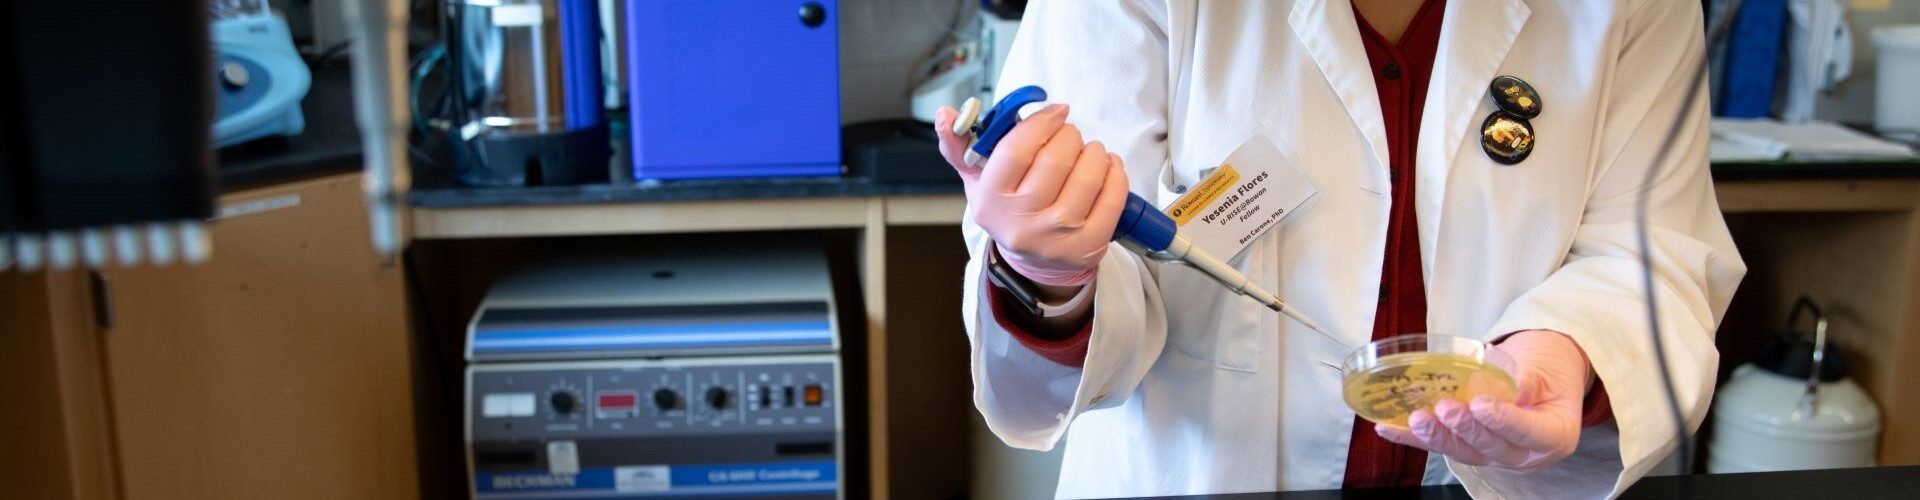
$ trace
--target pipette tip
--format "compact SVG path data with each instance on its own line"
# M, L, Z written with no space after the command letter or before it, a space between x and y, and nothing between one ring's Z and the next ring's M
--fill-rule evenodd
M1322 327L1308 317L1304 313L1280 300L1274 295L1261 291L1254 296L1267 307L1288 317L1315 331L1326 332Z

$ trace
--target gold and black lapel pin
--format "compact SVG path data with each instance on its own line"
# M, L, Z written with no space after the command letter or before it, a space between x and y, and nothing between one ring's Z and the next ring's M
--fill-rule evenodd
M1542 108L1542 102L1538 93L1532 86L1520 78L1503 74L1493 79L1488 88L1489 95L1498 107L1482 121L1481 142L1483 149L1491 159L1505 165L1513 165L1524 161L1534 148L1536 137L1535 132L1529 120L1540 115Z

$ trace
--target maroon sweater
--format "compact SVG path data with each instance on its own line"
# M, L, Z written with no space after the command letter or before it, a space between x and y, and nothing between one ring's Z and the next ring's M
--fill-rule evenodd
M1378 340L1406 334L1425 333L1427 311L1414 198L1414 185L1418 134L1429 81L1441 33L1445 0L1426 0L1396 44L1384 38L1356 11L1355 16L1373 74L1385 129L1391 185L1391 201L1379 295L1371 339ZM1378 436L1371 421L1355 416L1343 487L1405 486L1419 485L1424 476L1427 451L1393 443Z

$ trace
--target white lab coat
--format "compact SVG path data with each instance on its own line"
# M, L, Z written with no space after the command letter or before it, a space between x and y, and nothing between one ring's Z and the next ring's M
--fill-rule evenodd
M1320 186L1317 199L1234 260L1236 266L1329 329L1314 331L1223 290L1189 269L1150 263L1113 245L1099 267L1091 343L1083 369L1051 363L1014 341L984 307L982 261L988 238L969 216L963 228L971 252L962 311L971 340L975 403L993 432L1011 446L1043 451L1065 440L1059 497L1184 494L1337 488L1341 485L1354 414L1342 403L1340 361L1371 335L1390 203L1385 134L1372 75L1348 0L1037 0L1031 4L998 88L1038 83L1073 109L1069 121L1125 158L1133 191L1164 204L1254 134L1265 134ZM1429 308L1428 331L1485 338L1530 328L1567 333L1585 351L1612 398L1615 423L1583 430L1577 453L1556 465L1531 475L1430 459L1428 482L1458 480L1481 498L1596 498L1616 494L1664 458L1676 445L1651 358L1633 224L1635 192L1663 140L1679 141L1651 192L1651 241L1662 332L1682 409L1696 427L1710 399L1717 358L1712 335L1745 269L1724 226L1709 180L1706 92L1684 101L1686 86L1703 59L1700 4L1675 0L1451 0L1418 135L1416 202ZM1524 163L1502 167L1480 151L1480 121L1495 107L1486 95L1489 80L1500 74L1520 76L1540 91L1544 113L1533 121L1538 147Z

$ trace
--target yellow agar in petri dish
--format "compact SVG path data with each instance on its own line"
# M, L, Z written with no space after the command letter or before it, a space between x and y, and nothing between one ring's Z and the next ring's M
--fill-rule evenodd
M1381 425L1405 428L1410 414L1419 409L1429 409L1444 397L1465 403L1484 393L1504 401L1512 401L1515 397L1515 384L1505 371L1494 365L1466 355L1428 352L1404 352L1380 357L1368 369L1350 372L1345 378L1344 391L1345 402L1362 417Z

